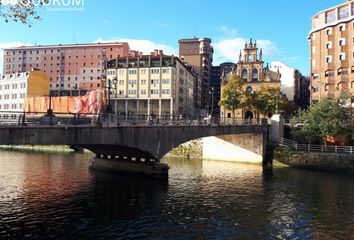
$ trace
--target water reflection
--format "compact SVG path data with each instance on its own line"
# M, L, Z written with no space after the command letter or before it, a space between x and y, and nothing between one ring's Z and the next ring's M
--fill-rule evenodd
M87 170L89 155L76 155L19 153L1 151L0 156L0 238L13 239L88 239L257 239L354 239L353 231L354 199L353 191L354 177L347 175L332 174L283 168L264 169L260 166L208 161L192 160L164 159L171 167L168 184L147 179Z

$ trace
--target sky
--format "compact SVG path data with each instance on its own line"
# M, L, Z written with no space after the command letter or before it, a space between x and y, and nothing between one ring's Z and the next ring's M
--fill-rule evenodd
M155 0L81 0L82 5L69 8L60 5L44 7L39 10L42 19L39 21L33 20L33 26L29 27L19 23L6 23L0 17L0 48L24 45L35 45L83 43L118 41L128 41L132 50L137 50L148 54L155 49L162 49L165 53L178 55L178 40L183 38L204 37L211 37L214 50L214 66L226 61L237 62L240 49L244 47L245 41L250 39L257 40L258 46L263 48L266 62L279 61L298 69L307 76L310 68L308 34L311 29L311 19L316 13L325 9L345 2L345 0L298 0L294 1L284 0L203 0L181 0L177 1ZM0 51L0 66L3 66L3 53ZM64 0L65 3L73 0Z

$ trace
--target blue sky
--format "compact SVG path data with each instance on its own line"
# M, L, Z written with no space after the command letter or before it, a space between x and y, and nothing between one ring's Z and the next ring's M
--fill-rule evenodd
M26 44L56 44L81 43L128 40L132 50L138 50L147 53L156 48L162 49L168 53L178 54L178 39L194 37L208 37L212 39L214 48L214 65L227 61L237 61L239 51L244 45L245 40L251 38L258 40L259 45L263 47L268 62L278 60L288 65L300 69L306 76L309 71L309 50L307 36L311 28L311 17L320 11L344 2L346 0L298 0L294 1L284 0L254 0L250 1L232 0L210 0L206 1L192 0L166 1L158 0L85 0L83 8L78 11L69 11L56 7L41 10L42 21L33 21L34 25L32 28L16 23L6 23L0 18L0 47L14 46ZM2 56L0 62L2 67Z

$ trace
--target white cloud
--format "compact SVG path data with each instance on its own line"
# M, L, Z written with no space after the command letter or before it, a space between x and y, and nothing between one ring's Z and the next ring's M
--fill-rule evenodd
M228 27L228 26L223 25L223 26L220 27L219 30L229 36L233 36L233 37L238 35L238 33L236 29Z
M31 44L20 42L0 42L0 70L1 68L0 73L3 73L3 49L6 48L18 47L23 46L27 46L31 45Z
M229 61L233 62L237 62L238 60L240 50L243 50L245 45L246 41L249 41L249 39L239 38L233 38L231 39L227 39L221 40L215 43L214 46L215 51L214 56L214 62L215 64L219 64L223 62L227 62ZM258 48L262 48L263 50L263 54L267 56L275 55L280 52L279 51L275 43L269 40L257 40L257 44Z
M163 50L165 54L173 54L178 57L178 49L174 47L165 44L159 43L154 42L150 40L140 39L130 39L120 38L117 38L108 40L99 39L95 42L102 42L100 43L111 42L128 42L131 50L142 52L145 54L149 54L155 50L155 49L162 50Z

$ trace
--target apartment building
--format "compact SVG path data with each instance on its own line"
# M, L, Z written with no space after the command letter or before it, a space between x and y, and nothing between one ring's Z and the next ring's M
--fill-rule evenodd
M354 1L350 0L341 4L322 11L316 14L312 19L312 29L308 37L310 45L311 57L311 102L315 103L323 99L328 98L334 99L339 97L344 93L349 93L352 97L354 93L354 5Z
M193 67L202 78L201 95L201 108L207 115L210 111L211 105L211 97L209 93L211 86L212 71L213 53L213 48L210 43L212 42L210 38L192 38L190 39L183 39L179 40L179 56L181 60L186 62ZM195 91L197 91L198 87L196 83L195 87Z
M126 116L148 115L177 116L195 116L199 114L199 109L195 109L196 104L194 100L199 98L194 95L199 94L194 91L195 82L200 82L198 74L177 57L166 55L161 51L156 50L149 55L143 55L139 52L128 57L120 57L114 60L106 62L106 85L110 84L114 88L111 92L111 98L114 106L114 110Z
M24 72L4 75L0 75L0 112L22 112L24 109L25 99L28 97L41 97L49 95L50 80L42 71L38 70L33 70L29 72Z
M113 59L119 56L128 56L130 51L129 44L125 42L118 42L114 43L105 43L83 44L40 46L27 46L12 48L8 48L4 49L4 57L3 74L13 74L17 72L27 72L34 68L40 69L50 78L50 86L53 96L59 95L64 96L72 95L74 96L86 94L87 91L96 89L101 86L101 79L103 72L103 62L107 60Z
M236 70L237 66L235 63L230 62L227 62L223 63L218 66L213 66L212 68L211 89L208 94L211 94L212 98L212 109L211 114L214 116L220 116L220 108L219 104L221 97L221 82L224 76L230 73L231 72Z

